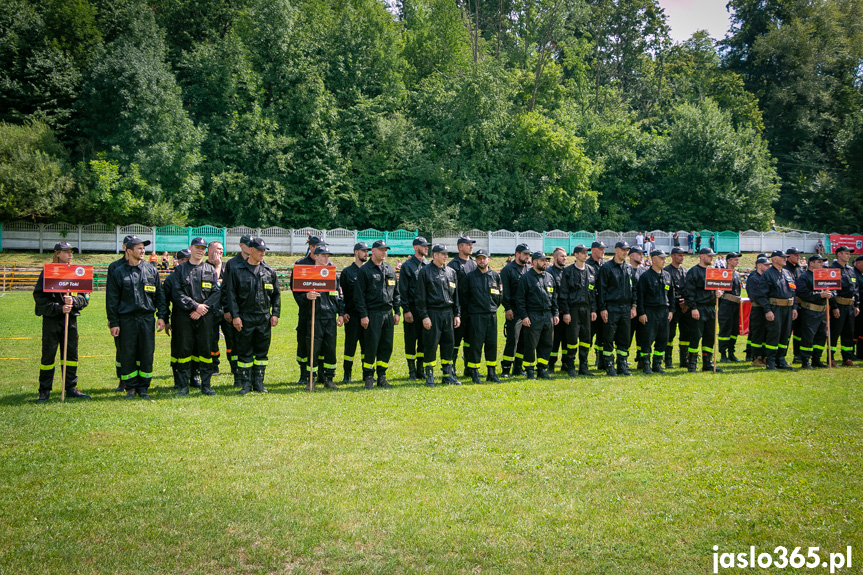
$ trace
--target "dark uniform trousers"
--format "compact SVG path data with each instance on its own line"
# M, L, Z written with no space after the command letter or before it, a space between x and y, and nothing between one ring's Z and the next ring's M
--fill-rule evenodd
M827 324L826 313L809 310L809 309L802 308L798 310L798 318L800 321L799 331L797 332L800 337L800 345L799 349L801 358L805 360L811 359L820 360L827 341L827 334L826 330Z
M591 346L591 329L592 323L590 318L591 312L590 306L586 305L571 305L569 313L571 318L570 324L566 324L561 320L557 326L564 325L566 330L566 336L567 354L564 358L564 366L570 368L574 366L575 358L577 353L580 365L587 365L588 361L588 356Z
M765 316L765 311L763 307L753 303L750 313L749 330L747 344L751 349L752 358L760 357L762 358L766 357L766 349L764 346L766 337L767 323Z
M393 349L394 327L394 316L392 308L383 310L368 310L369 325L364 334L365 346L363 353L363 367L364 379L369 376L370 372L374 372L376 366L379 375L385 374Z
M708 307L698 307L699 315L698 321L691 316L692 311L690 308L688 321L689 327L690 342L688 352L697 356L700 352L703 356L712 355L714 351L714 342L716 338L716 309Z
M861 310L861 313L856 316L855 321L855 326L856 344L857 352L856 350L857 359L863 360L863 310ZM863 289L863 285L858 285L858 289Z
M115 367L116 377L122 381L121 373L120 354L119 342L119 338L113 338L115 347ZM70 322L71 324L71 317Z
M737 341L739 335L740 313L740 304L728 300L720 299L718 303L719 317L719 352L732 352L735 350Z
M192 320L187 312L178 310L172 317L171 361L175 376L175 381L178 387L188 387L193 373L199 373L202 379L202 384L208 383L214 370L212 351L214 347L213 325L218 323L215 315L209 312L197 320Z
M423 329L423 344L425 367L434 367L436 363L436 354L438 346L440 346L441 366L452 365L456 348L454 344L453 313L451 308L446 309L428 309L428 316L431 321L431 328L427 330Z
M213 353L214 361L214 371L218 371L218 366L220 365L219 332L220 327L225 340L225 356L229 362L232 374L236 372L237 352L235 348L235 335L236 331L233 327L232 323L222 317L219 321L214 323L214 349Z
M65 314L56 317L42 316L42 352L39 377L39 392L50 392L52 388L55 368L62 360L62 349L65 327ZM69 314L69 323L65 387L68 392L77 386L78 348L77 316ZM58 348L60 353L57 359Z
M403 322L405 351L405 356L406 360L416 360L416 364L417 372L421 374L424 355L423 333L422 335L423 328L421 322L415 316L413 322Z
M549 363L550 369L549 371L552 371L557 360L560 356L562 366L568 364L566 360L568 352L567 327L561 320L557 325L553 327L553 340Z
M672 356L675 333L679 333L678 338L678 344L682 363L686 359L690 342L690 336L689 321L692 317L680 310L673 313L672 319L669 324L669 331L668 344L666 348L666 362L670 362Z
M237 350L237 368L250 369L254 367L266 367L268 363L268 353L271 341L271 328L269 315L262 313L246 314L240 313L243 326L241 331L235 331L234 339Z
M618 357L625 359L628 355L628 349L631 342L631 319L630 315L632 306L628 304L609 304L607 307L608 317L608 321L603 323L603 351L606 362L613 361L614 350L616 345Z
M798 313L797 319L792 321L792 338L791 338L793 350L793 358L802 357L801 353L802 329L802 314Z
M595 342L593 346L598 364L601 367L605 365L604 362L605 361L603 349L604 349L604 327L605 325L598 312L597 319L592 322L590 331L591 335L591 338L595 338Z
M296 360L300 367L303 375L309 364L309 342L310 336L311 316L310 312L300 311L298 315L298 322L296 330L297 334L297 345Z
M649 306L644 309L647 320L647 324L642 325L639 321L639 328L637 336L639 340L640 356L645 362L650 362L650 356L662 359L666 353L669 336L668 306Z
M358 345L360 349L360 359L362 359L365 348L364 338L366 330L361 327L360 319L356 313L352 313L348 322L344 324L345 334L343 359L344 363L344 369L346 374L350 373L354 361L356 357L356 352Z
M465 313L462 317L462 322L459 327L453 330L453 346L454 350L453 357L453 361L457 360L459 347L463 345L465 362L466 364L471 345L471 341L469 327L469 316Z
M551 312L545 313L529 313L530 327L522 326L524 341L524 366L528 368L538 364L543 367L548 365L554 337L553 335L554 327Z
M792 306L776 306L772 306L774 315L774 321L766 321L765 345L766 353L767 358L784 359L787 354L788 346L791 335L793 310Z
M479 368L482 358L482 353L484 348L487 367L496 367L497 363L497 313L478 313L470 314L469 327L470 332L469 339L473 344L467 349L468 359L467 368Z
M330 377L334 376L336 365L337 331L336 318L331 316L330 317L316 312L314 336L314 344L312 347L311 336L311 330L307 330L307 338L303 347L309 350L314 349L315 356L315 364L319 370L326 370Z
M145 390L149 388L152 377L153 359L155 347L155 321L152 312L140 314L129 314L119 316L119 324L120 332L118 338L119 356L121 379L127 389Z
M524 341L522 324L521 320L505 320L504 329L504 335L506 339L501 363L502 369L507 369L515 362L518 369L522 363L524 358Z
M849 360L853 361L855 353L854 344L855 308L853 305L847 305L837 304L831 305L830 330L831 345L834 357L838 357L841 351L842 360ZM839 318L833 317L834 309L839 309ZM841 336L841 346L838 344Z
M639 361L642 356L642 336L641 332L643 327L639 320L637 314L636 317L631 319L630 324L630 347L634 341L636 351L635 356Z

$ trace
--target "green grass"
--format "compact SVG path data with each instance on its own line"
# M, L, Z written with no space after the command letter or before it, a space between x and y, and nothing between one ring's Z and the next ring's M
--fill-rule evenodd
M14 292L0 297L0 573L538 573L711 573L714 544L726 551L820 546L822 553L861 549L862 369L767 374L741 363L722 375L688 374L677 368L667 376L526 381L521 378L498 385L427 388L406 383L403 353L394 353L393 390L364 391L358 383L309 395L295 384L295 306L289 296L271 348L267 395L237 396L228 375L215 377L217 397L174 397L168 362L168 337L158 334L153 401L126 401L113 392L113 347L105 326L104 295L98 292L80 320L80 387L94 400L59 402L58 382L50 404L36 405L40 326L30 293Z

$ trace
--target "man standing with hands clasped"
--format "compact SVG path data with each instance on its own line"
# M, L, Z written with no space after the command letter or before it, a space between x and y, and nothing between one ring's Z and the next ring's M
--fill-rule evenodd
M588 365L588 355L591 345L591 327L596 318L595 281L594 268L586 264L588 257L588 247L579 244L573 250L576 262L565 268L561 276L561 283L558 302L563 322L566 327L567 354L564 356L565 368L569 377L582 376L592 377ZM579 359L579 369L577 375L574 366L576 352Z
M631 376L627 363L628 351L631 340L631 320L636 316L636 296L635 271L625 260L630 248L625 241L616 242L614 258L600 267L596 282L598 295L598 308L604 325L603 330L604 335L603 352L608 375L613 377L618 375ZM617 355L617 370L615 370L615 344Z
M688 365L688 372L697 372L698 354L702 354L702 371L714 371L713 352L713 346L716 335L715 315L716 299L722 296L722 291L711 291L706 289L706 270L712 265L715 254L709 247L698 249L699 264L688 271L685 278L683 293L685 304L689 310L690 316L690 341ZM717 367L716 372L724 371Z
M521 320L524 333L524 365L528 379L552 379L547 370L553 342L553 329L559 322L556 283L553 277L546 269L550 259L542 252L532 252L532 267L520 278L514 300L516 319ZM538 372L535 376L534 365L538 366Z
M637 314L641 328L638 333L641 356L641 366L645 374L664 373L663 362L667 347L670 322L673 316L669 297L671 290L672 281L669 273L663 269L667 255L663 250L655 250L650 253L651 265L639 278L637 289Z
M394 326L399 324L400 300L395 271L385 260L389 249L384 240L376 240L372 246L372 257L360 270L357 279L355 293L356 306L361 325L365 331L365 346L363 361L363 377L366 390L375 386L375 370L377 370L377 386L385 388L392 387L386 379L386 373L393 348Z
M841 270L841 288L835 294L831 301L830 335L834 358L839 356L840 352L843 360L842 366L854 367L854 325L856 316L860 313L859 306L860 302L859 287L857 284L855 270L849 263L852 250L845 246L839 246L835 253L836 257L829 268ZM841 336L841 349L839 344Z
M441 382L446 384L461 385L455 376L453 358L456 349L454 345L454 331L461 323L458 293L457 274L454 269L446 265L448 257L446 245L436 244L432 247L432 263L421 270L418 276L415 295L415 302L418 318L422 323L426 386L434 387L434 368L437 349L440 345L441 365L444 376Z

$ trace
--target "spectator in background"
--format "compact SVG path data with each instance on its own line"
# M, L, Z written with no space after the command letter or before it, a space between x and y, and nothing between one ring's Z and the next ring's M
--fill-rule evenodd
M700 251L702 243L702 237L700 233L696 233L695 238L695 250L696 252Z
M635 239L636 245L643 250L644 248L644 241L645 235L640 232L636 235Z
M824 255L826 250L823 241L819 239L815 247L815 253L819 255Z
M150 255L148 260L151 265L158 269L158 257L154 250Z
M649 254L654 248L654 244L652 236L649 234L645 233L645 237L644 246L645 253ZM644 263L649 267L650 263L648 262L649 258L644 258Z
M694 240L695 232L693 231L688 234L687 242L688 240L688 249L689 253L693 253L694 249Z
M672 236L673 242L673 247L680 247L680 240L678 232L675 231Z
M715 234L711 234L709 240L709 245L712 250L716 251L715 248Z
M169 259L169 255L167 251L164 251L162 255L161 262L161 266L160 266L162 270L167 270L169 265L170 260Z

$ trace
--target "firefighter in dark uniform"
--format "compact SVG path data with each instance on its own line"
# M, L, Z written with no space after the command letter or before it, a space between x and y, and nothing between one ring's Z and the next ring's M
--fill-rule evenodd
M643 247L637 246L631 246L628 255L629 259L629 263L633 270L633 280L636 287L641 276L649 268L642 265L644 254ZM641 362L642 358L641 353L641 340L640 333L642 325L638 319L638 315L631 320L630 333L631 333L630 346L631 348L634 341L636 351L635 355L638 369L642 367Z
M126 390L125 384L121 378L119 346L119 338L112 338L115 346L115 370L118 381L118 387L113 391L118 392L122 392ZM126 242L133 236L125 236L122 245L122 252L120 258L110 263L107 269L106 278L109 277L116 268L126 263L125 246Z
M763 274L771 264L766 257L759 257L756 261L755 269L749 274L746 284L747 293L752 303L749 320L749 333L747 341L747 349L751 349L752 363L754 367L766 367L766 349L764 345L766 337L767 322L765 317L767 306L769 305L768 288Z
M787 257L785 268L790 273L796 284L797 280L805 269L800 264L800 251L793 247L791 247L785 250ZM793 356L792 363L799 363L801 359L800 350L800 345L801 337L799 336L801 317L799 312L797 317L792 323L792 334Z
M721 357L720 362L724 363L731 362L735 363L740 361L735 355L735 350L739 334L741 294L742 284L740 276L736 270L741 257L739 253L733 252L727 254L726 259L727 268L732 271L732 290L723 292L718 304L719 335L718 333L719 349Z
M596 368L602 370L606 370L607 368L603 351L603 335L604 323L598 314L596 319L591 322L591 336L594 341L593 346L596 358ZM602 241L595 241L591 243L590 256L585 263L591 267L595 278L598 277L599 271L605 262L604 257L606 246Z
M177 372L180 365L177 358L184 357L182 350L183 343L180 338L172 337L172 324L174 316L183 312L178 308L173 307L173 294L177 289L179 278L175 270L184 263L188 262L191 254L188 248L184 248L175 253L174 259L176 263L175 267L163 282L162 286L167 309L165 332L171 339L171 349L170 362L175 383L174 388L179 391L181 387ZM199 390L201 386L196 366L193 366L191 373L190 386Z
M462 282L467 274L477 269L476 263L471 258L475 241L467 236L460 236L457 241L457 253L456 257L449 261L448 266L455 270L458 283ZM455 364L458 358L458 351L463 341L464 351L463 358L465 362L465 367L464 374L468 377L467 360L468 351L471 344L469 336L469 329L468 322L469 318L465 316L459 327L454 330L454 345L453 370L455 373Z
M665 358L665 368L670 370L673 366L673 344L676 331L678 334L678 343L680 362L679 367L688 368L689 326L689 314L683 296L683 288L687 269L682 264L685 257L686 251L676 246L670 251L671 263L666 266L664 270L668 272L672 282L670 296L673 315L669 327L669 335Z
M856 349L857 347L856 356L858 360L863 360L863 309L860 308L863 307L863 255L856 257L854 265L856 283L860 300L860 304L857 308L858 310L855 323Z
M353 364L356 357L357 345L360 349L360 360L362 359L364 348L364 334L365 330L361 327L355 301L356 282L361 267L367 262L369 255L369 246L364 242L358 242L353 246L354 262L341 272L339 280L343 298L344 312L343 316L345 332L343 359L343 383L350 383Z
M513 368L512 375L519 375L523 374L522 368L523 364L523 340L521 332L522 325L520 320L515 319L514 298L518 283L527 268L527 262L530 257L530 248L525 244L520 244L516 247L513 259L501 270L501 279L503 286L502 302L505 313L505 322L504 327L505 345L502 356L501 367L501 377L505 378L509 377L511 367Z
M808 258L809 267L797 279L796 297L798 306L798 318L800 326L798 333L800 339L801 369L823 368L827 365L820 360L827 341L827 321L826 316L827 302L834 294L828 290L815 290L813 270L821 269L826 258L818 254L814 254Z
M625 376L631 375L627 363L628 350L631 340L631 320L636 316L636 293L637 287L634 280L634 270L625 260L630 247L626 242L616 242L614 258L601 266L596 281L597 305L603 324L603 353L608 376L617 376L618 372ZM615 370L615 345L617 349L617 370Z
M706 270L712 265L715 254L711 248L705 247L698 250L699 264L687 271L683 291L684 300L689 312L690 344L689 348L688 367L688 372L697 372L698 356L701 352L703 371L713 371L714 367L713 356L713 347L716 336L716 315L715 311L716 299L721 296L722 291L710 291L706 289ZM723 372L721 368L716 367L715 372Z
M414 300L418 316L423 328L423 344L426 386L434 387L434 367L436 363L437 348L440 347L441 363L443 376L442 383L446 384L461 385L455 376L453 357L457 349L454 345L454 329L461 324L457 275L456 270L447 265L448 254L446 246L436 243L432 248L432 263L423 268L418 275Z
M363 357L363 377L366 390L375 386L375 370L377 370L377 385L386 388L392 387L386 379L386 373L393 348L394 326L399 324L400 302L395 271L385 260L389 248L383 240L373 242L371 259L360 269L355 290L355 300L361 325L365 331L364 335L366 347Z
M429 244L424 237L418 236L413 241L414 254L401 266L398 283L401 303L403 311L403 320L405 355L408 367L409 381L416 381L418 372L421 378L424 373L423 364L422 327L417 319L414 298L418 273L429 263L424 259L428 254L428 248Z
M245 262L249 254L249 244L251 237L247 235L243 235L240 239L239 244L240 251L225 264L221 287L221 292L222 328L225 338L226 355L229 361L231 368L231 373L236 376L237 353L236 344L236 331L233 326L231 313L228 307L228 301L231 287L230 274L232 268ZM235 385L241 385L235 376Z
M313 352L316 359L321 358L318 364L318 381L323 383L327 389L338 389L333 380L336 366L337 329L344 324L344 305L337 279L336 288L332 291L321 292L315 291L305 292L305 299L301 300L300 308L304 316L311 318L311 306L315 305L315 319L314 342L303 342L303 346ZM326 245L318 244L311 255L317 266L330 266L335 277L335 269L330 260L331 253ZM312 386L311 380L306 389L311 392Z
M830 329L831 346L834 358L838 357L841 350L842 365L849 367L854 367L854 326L856 317L860 312L860 295L854 268L849 263L852 250L845 246L839 246L835 252L835 258L830 268L841 270L841 287L830 301L831 310ZM841 337L841 349L839 343Z
M148 390L152 377L153 360L155 344L155 332L164 330L167 317L167 307L158 271L154 266L144 261L145 247L150 242L131 235L125 243L126 263L117 267L107 279L106 290L106 309L111 335L119 340L121 377L126 387L126 399L133 399L136 395L149 400ZM158 318L154 325L154 313Z
M672 284L670 275L664 269L667 254L661 250L655 250L650 253L651 266L639 276L637 288L637 315L640 326L639 332L640 342L641 366L645 374L664 373L663 360L667 349L669 326L672 316L670 297Z
M193 372L198 372L200 379L200 387L204 395L216 395L210 386L213 373L212 351L215 345L213 333L213 325L218 323L218 307L221 295L217 271L210 263L203 261L206 243L202 237L195 237L189 247L190 259L175 268L170 293L173 310L171 318L172 336L172 360L176 360L175 385L178 389L178 395L188 395Z
M568 350L566 336L566 331L567 325L563 322L559 322L554 328L554 338L551 351L548 369L548 373L553 373L559 356L561 360L561 371L566 371L567 358ZM556 291L559 295L560 290L562 274L566 266L567 255L565 250L561 247L557 247L552 251L551 263L546 270L550 273L555 280L555 285Z
M264 385L272 328L277 326L280 314L280 288L277 273L263 261L265 254L269 249L262 238L252 237L249 242L249 256L247 260L234 266L229 273L231 285L227 304L235 331L235 343L238 357L235 377L243 395L252 390L259 393L267 393Z
M521 320L524 340L524 364L528 379L553 379L547 370L553 339L554 327L559 324L558 296L554 277L546 270L550 259L542 252L534 252L530 255L532 260L531 267L519 280L514 300L516 319ZM533 366L537 367L536 374Z
M212 311L216 317L211 321L213 329L213 350L211 354L213 361L213 375L218 375L220 371L221 357L219 342L221 328L223 332L230 332L230 325L224 322L221 305L221 286L223 279L226 262L222 261L222 256L225 251L220 241L210 241L207 246L207 262L213 267L217 274L217 282L220 287L220 300Z
M305 346L310 337L310 328L311 324L310 307L305 311L301 304L306 297L306 292L294 292L293 296L297 304L300 309L296 331L298 344L296 360L300 369L300 377L297 384L308 387L310 383L308 368L309 360L309 349ZM294 265L302 265L315 266L315 261L312 253L317 246L326 244L318 236L309 236L307 241L308 247L308 252L304 257L296 261ZM293 282L293 269L290 275L290 281L289 285L292 290ZM318 361L322 358L314 358ZM309 315L305 315L307 311Z
M67 343L65 388L67 397L87 400L91 397L77 390L78 341L77 318L89 302L89 295L76 293L64 294L43 291L44 269L38 277L33 294L35 302L35 314L42 317L42 353L40 366L38 403L47 402L52 389L58 348L62 357L66 318L68 314L68 338ZM54 245L53 264L71 264L73 253L78 253L78 249L63 240Z
M766 362L766 369L770 370L781 369L794 370L786 361L787 352L791 334L792 322L797 316L795 297L796 285L792 276L784 267L786 262L786 254L780 250L776 250L771 255L772 266L764 272L763 276L768 288L768 304L765 308L766 329L765 346L767 355Z
M562 319L561 323L566 326L567 351L565 368L569 377L582 376L593 377L588 368L588 356L591 346L591 325L596 318L595 277L594 268L586 263L588 259L588 247L579 244L573 250L576 261L565 269L561 276L561 283L558 298L559 311ZM576 352L579 360L579 369L577 375L574 366Z
M472 383L481 383L479 370L484 348L487 372L485 381L501 383L496 374L497 358L497 311L502 301L503 284L500 275L489 267L490 258L487 250L479 249L473 254L477 269L469 273L459 285L459 302L463 317L469 315L470 336L471 346L468 350L468 365Z

